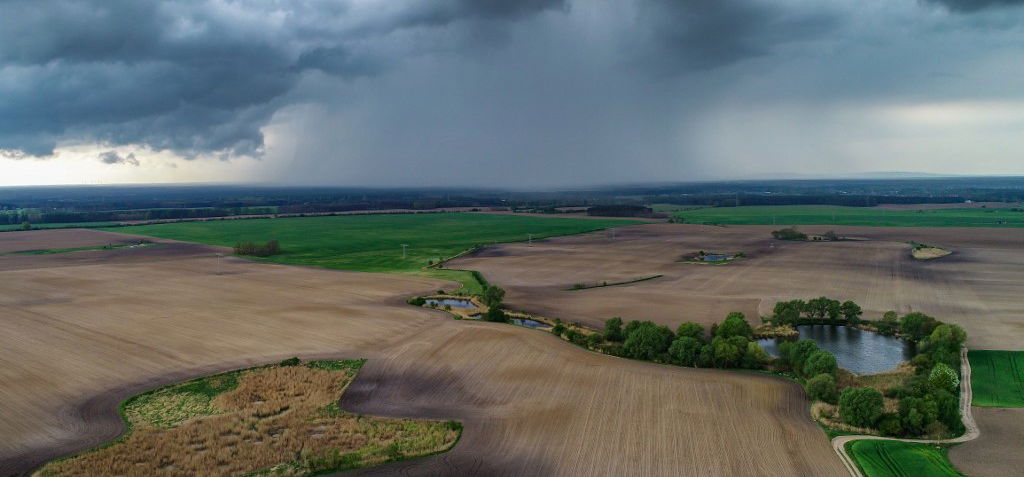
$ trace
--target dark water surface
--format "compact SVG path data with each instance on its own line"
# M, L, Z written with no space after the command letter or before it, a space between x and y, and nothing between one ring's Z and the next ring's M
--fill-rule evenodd
M859 375L875 374L895 369L901 361L909 361L914 355L914 345L898 338L850 327L830 325L802 325L796 327L800 339L813 339L820 348L828 351L835 355L839 366ZM787 340L779 338L768 338L757 341L771 356L778 356L778 345Z
M433 304L440 308L447 306L454 308L475 308L476 306L470 300L452 299L446 299L426 299L425 302L429 305Z
M546 328L550 326L547 324L530 319L525 319L513 318L510 320L513 324L530 328Z

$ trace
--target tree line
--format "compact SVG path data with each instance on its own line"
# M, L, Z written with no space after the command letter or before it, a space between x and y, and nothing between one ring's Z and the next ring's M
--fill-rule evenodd
M237 255L241 255L261 257L267 257L280 254L282 251L278 240L271 240L262 244L250 241L236 243L234 247L234 253Z

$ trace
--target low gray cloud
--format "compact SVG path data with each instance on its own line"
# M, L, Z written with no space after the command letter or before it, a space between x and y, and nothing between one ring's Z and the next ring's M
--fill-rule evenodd
M1024 5L1024 0L925 0L929 2L942 5L955 12L974 12L990 8L999 7L1005 7L1020 6Z
M110 165L121 164L136 166L140 166L140 163L133 153L130 153L124 157L115 151L106 151L98 155L98 158L102 163Z
M50 3L33 0L6 0L0 4L0 149L17 150L40 156L48 155L59 142L102 142L114 144L142 144L158 149L170 149L186 157L212 152L228 156L260 154L265 141L261 129L280 106L279 99L292 90L304 70L315 69L340 77L356 77L376 74L402 58L375 49L382 36L407 29L444 27L460 21L512 21L546 9L563 7L562 0L393 2L382 14L348 1L311 0L270 2L247 0L227 3L201 0L56 0Z
M722 1L718 0L650 0L641 4L656 41L660 47L652 52L658 56L648 59L666 71L677 72L682 70L715 68L746 59L767 55L780 45L817 38L827 33L840 22L839 14L813 4L785 4L751 0Z

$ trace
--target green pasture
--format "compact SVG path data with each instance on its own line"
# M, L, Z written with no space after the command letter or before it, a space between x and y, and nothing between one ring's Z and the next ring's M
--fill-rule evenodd
M531 233L534 239L595 231L611 227L639 223L632 220L557 218L467 213L431 213L427 214L388 214L201 221L109 228L104 230L230 247L241 241L262 242L279 239L283 253L263 259L277 263L371 272L401 272L460 281L469 293L480 292L480 284L467 271L426 269L432 260L434 264L475 247L506 242L527 241ZM407 245L406 254L403 258L402 243Z
M946 449L940 446L885 440L865 439L847 443L847 450L867 477L962 477L963 475L954 468L948 458Z
M973 396L972 405L988 407L1024 407L1024 351L970 350L967 355L971 366L971 381Z

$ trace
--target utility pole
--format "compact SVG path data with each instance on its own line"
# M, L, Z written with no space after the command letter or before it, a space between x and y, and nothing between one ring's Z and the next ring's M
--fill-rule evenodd
M528 246L532 246L532 242L533 234L528 234Z
M406 248L407 250L408 245L406 244L401 244L402 250L402 258L405 259L407 255Z
M223 256L225 256L221 253L217 253L216 255L218 258L217 263L218 261L217 274L218 276L222 274L222 268Z

